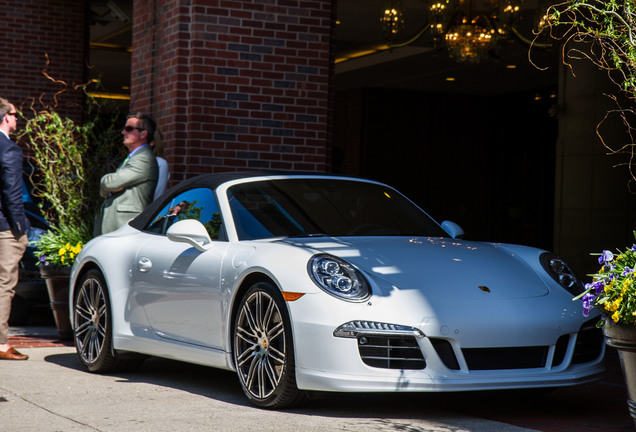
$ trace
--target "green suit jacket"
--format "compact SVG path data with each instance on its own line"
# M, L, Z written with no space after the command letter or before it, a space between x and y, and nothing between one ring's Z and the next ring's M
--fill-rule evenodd
M127 159L124 163L116 172L107 174L102 177L100 184L100 195L105 198L101 220L95 224L95 235L104 234L115 230L122 226L144 210L152 200L158 177L158 166L154 154L149 146L145 145L135 152L133 156Z

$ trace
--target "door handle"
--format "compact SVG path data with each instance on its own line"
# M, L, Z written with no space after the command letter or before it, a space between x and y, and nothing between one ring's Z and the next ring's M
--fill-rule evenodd
M141 257L138 262L137 267L140 272L145 273L149 271L152 267L152 263L150 259L146 257Z

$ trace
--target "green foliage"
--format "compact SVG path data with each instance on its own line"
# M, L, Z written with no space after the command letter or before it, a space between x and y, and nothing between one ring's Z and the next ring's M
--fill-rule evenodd
M34 168L31 178L34 196L40 200L40 207L45 217L55 228L44 237L38 247L38 256L44 256L46 261L50 263L71 265L70 254L63 254L54 259L53 254L64 250L64 245L81 246L90 240L93 230L94 217L103 199L99 195L99 181L104 174L114 171L117 161L121 160L125 149L121 142L121 135L117 126L121 123L121 115L103 102L99 102L87 95L82 124L78 124L68 118L63 118L54 108L46 106L39 108L31 107L32 116L26 119L26 124L17 138L31 152L30 163Z
M188 219L201 220L201 217L203 208L195 205L198 204L198 200L193 202L185 204L178 215L177 220L179 221ZM217 212L213 214L211 219L203 224L212 239L217 239L219 231L221 225L221 221L220 214Z
M608 110L605 116L597 126L597 135L610 155L628 156L626 160L617 164L628 168L630 177L629 186L636 181L636 149L634 121L636 114L633 105L636 100L636 2L632 0L566 0L548 7L539 29L539 34L548 33L552 38L563 41L563 63L573 70L572 60L581 59L589 61L600 69L607 71L609 77L616 86L616 94L606 94L615 104L617 108ZM614 144L605 142L602 131L603 124L611 118L616 118L626 129L626 142L621 140Z
M586 317L592 309L598 310L601 314L599 326L616 324L623 325L636 325L636 243L630 249L618 250L614 253L608 250L603 251L600 255L599 260L601 267L597 274L591 275L594 281L586 285L586 291L576 298L582 300L584 310L583 313ZM636 239L636 231L633 235Z
M204 225L210 235L211 239L218 239L221 222L220 214L217 212L215 212L209 222L204 223Z
M44 200L41 204L46 219L55 225L66 226L73 226L79 224L86 212L85 189L86 179L84 165L82 160L86 150L86 143L81 136L81 130L69 119L62 119L55 111L41 111L34 117L28 120L20 136L26 138L33 153L32 161L36 168L33 195Z
M569 59L586 58L600 68L610 72L610 77L631 100L636 101L636 3L632 0L569 0L549 6L538 32L548 32L553 38L564 40L564 62L570 66ZM571 45L570 41L578 44ZM583 49L578 47L588 47Z
M563 48L563 62L570 67L569 59L587 59L599 68L607 71L610 78L617 86L618 93L625 95L630 103L636 103L636 2L632 0L568 0L549 7L540 31L549 31L551 36L564 41ZM607 250L600 254L599 262L602 266L597 274L592 275L593 281L586 285L586 291L575 299L582 299L585 317L593 309L599 310L602 316L600 325L616 323L623 325L636 325L636 244L629 249L618 251L616 255ZM618 109L611 111L619 114L627 128L631 142L615 150L603 143L610 150L610 154L628 153L630 158L628 163L632 179L636 180L632 167L635 147L630 119L635 113L633 109L621 107L617 95L609 95L618 105Z
M90 238L91 232L86 224L79 224L81 225L71 227L63 224L60 228L53 228L41 237L34 255L39 259L38 265L60 265L67 266L72 265L77 255L85 243L87 238Z
M34 112L34 116L28 119L18 138L32 151L31 163L35 168L32 178L34 196L40 198L43 212L48 221L57 226L77 226L84 223L92 224L92 220L101 201L99 194L99 179L105 174L114 170L116 161L121 159L123 148L120 134L116 127L118 120L117 112L108 114L104 106L88 96L84 124L77 124L68 118L63 118L53 109L48 107Z

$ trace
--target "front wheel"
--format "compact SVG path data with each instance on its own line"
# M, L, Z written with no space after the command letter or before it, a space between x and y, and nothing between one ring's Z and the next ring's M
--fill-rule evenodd
M290 321L280 291L269 283L261 282L253 285L242 298L235 320L233 331L234 347L233 351L235 364L243 391L254 405L266 408L282 408L296 405L305 399L305 394L297 388L295 378L295 365Z
M109 372L137 367L143 362L143 358L135 357L119 358L114 351L112 345L112 330L111 307L104 279L100 271L90 270L83 277L75 294L73 307L74 321L74 341L78 356L83 365L91 372Z

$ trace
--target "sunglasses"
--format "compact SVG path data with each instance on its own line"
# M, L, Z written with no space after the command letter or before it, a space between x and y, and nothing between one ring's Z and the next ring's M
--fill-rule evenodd
M126 126L121 130L129 133L134 131L135 130L141 131L145 130L145 129L132 126Z
M8 115L16 116L19 114L16 112L9 112L5 114Z

